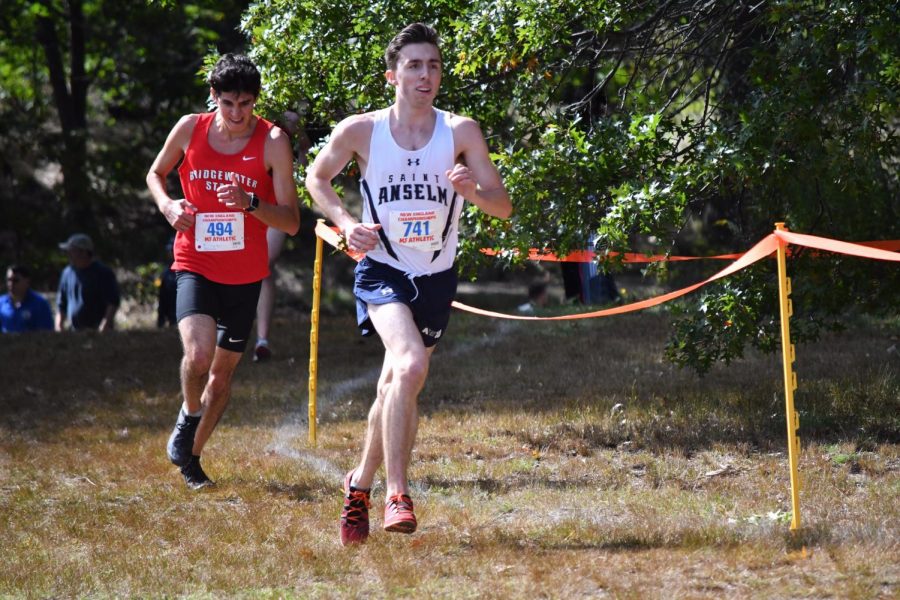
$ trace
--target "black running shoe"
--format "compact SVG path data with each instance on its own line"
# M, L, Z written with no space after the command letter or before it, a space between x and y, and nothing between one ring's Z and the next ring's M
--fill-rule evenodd
M182 408L179 412L175 427L167 443L167 454L170 461L177 466L181 467L187 465L191 459L195 433L201 418L187 415Z
M200 464L200 456L192 455L187 464L181 467L180 470L188 487L194 490L199 490L206 487L216 485L204 472Z

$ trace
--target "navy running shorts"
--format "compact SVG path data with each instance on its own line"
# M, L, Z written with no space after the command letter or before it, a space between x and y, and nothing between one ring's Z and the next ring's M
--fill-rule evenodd
M446 331L450 316L451 304L455 297L458 279L455 267L438 273L410 278L404 272L385 264L364 257L356 267L355 274L354 294L356 298L358 326L363 336L369 336L376 332L368 314L368 304L404 303L411 309L415 324L419 328L425 347L435 346L439 339Z
M176 274L176 317L179 322L185 317L196 314L210 315L217 323L217 345L226 350L243 353L246 347L255 316L261 286L261 282L233 285L213 282L197 273L179 270Z

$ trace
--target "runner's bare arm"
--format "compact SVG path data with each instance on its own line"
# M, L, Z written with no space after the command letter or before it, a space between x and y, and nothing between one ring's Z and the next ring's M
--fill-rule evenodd
M454 116L452 125L455 146L465 163L458 163L447 172L447 176L457 193L480 208L484 212L492 216L504 219L511 217L513 209L508 193L496 168L492 161L483 135L478 123L469 118Z
M265 143L264 156L267 169L271 171L276 204L260 203L258 208L250 214L269 226L293 235L298 232L300 221L299 208L296 185L293 170L293 154L288 136L278 127L272 129ZM246 208L251 200L248 193L241 191L239 202L241 208ZM241 201L246 200L246 205Z
M355 157L360 164L360 168L364 168L373 127L369 115L357 115L344 120L336 126L329 141L316 157L307 174L306 187L317 206L343 233L348 245L352 250L366 252L374 248L378 242L378 225L361 223L347 211L341 199L333 188L332 181Z
M158 208L173 228L179 231L184 231L193 226L195 207L185 199L172 199L169 195L166 188L166 177L182 158L190 141L193 130L197 120L197 115L185 115L178 121L169 134L162 148L152 164L146 178L147 185L152 197Z

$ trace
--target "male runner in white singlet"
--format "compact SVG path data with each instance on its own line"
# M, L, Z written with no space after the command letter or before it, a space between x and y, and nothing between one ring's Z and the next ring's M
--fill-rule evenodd
M435 30L417 22L398 33L385 51L386 79L395 89L395 103L388 108L350 117L338 124L309 171L305 184L317 205L341 231L350 249L367 254L356 269L355 291L359 326L364 336L377 331L386 349L375 400L369 414L367 435L359 464L344 479L344 506L339 524L342 544L364 542L369 533L369 494L375 474L383 461L386 473L386 498L383 527L386 531L412 533L417 526L406 475L418 423L417 398L426 380L431 353L446 329L457 282L455 263L459 218L465 199L493 217L508 218L512 212L509 196L493 163L479 125L471 119L438 110L433 105L442 77L442 61ZM361 221L348 212L330 182L354 159L361 170L360 184L364 206Z

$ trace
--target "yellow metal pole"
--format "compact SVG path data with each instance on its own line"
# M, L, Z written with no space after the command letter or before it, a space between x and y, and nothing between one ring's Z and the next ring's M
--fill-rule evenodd
M798 465L800 449L800 439L797 433L799 429L799 418L795 410L794 401L794 392L797 388L797 378L792 366L796 356L795 346L791 343L790 336L789 320L793 313L792 302L789 297L791 292L791 283L786 271L786 245L779 241L777 252L778 275L779 281L779 298L781 325L781 336L783 360L783 371L785 391L786 415L792 503L792 517L790 529L795 532L800 526L800 505L799 498L800 482L798 470ZM786 230L783 223L776 223L776 230Z
M316 249L313 280L313 301L311 315L310 350L308 391L309 389L308 412L309 431L308 429L309 443L314 447L317 441L316 422L317 361L321 283L322 260L323 254L323 239L316 236Z

